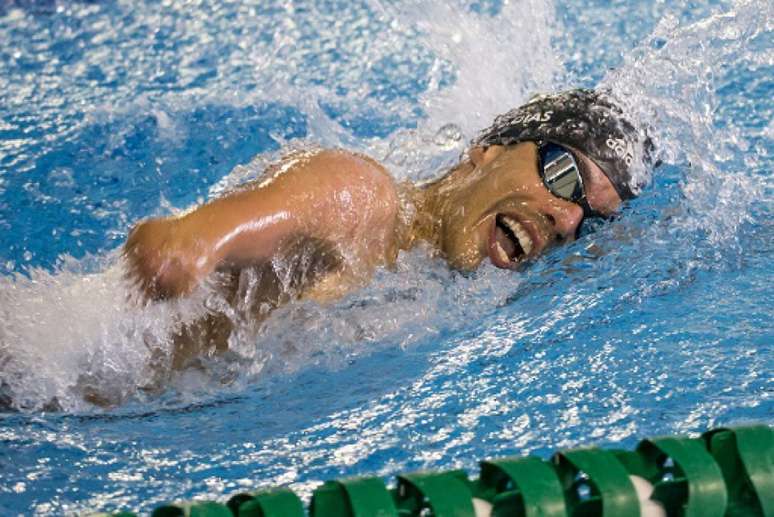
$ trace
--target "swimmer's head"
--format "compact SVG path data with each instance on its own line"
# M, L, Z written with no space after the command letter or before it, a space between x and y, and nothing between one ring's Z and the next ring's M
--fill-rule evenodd
M649 139L638 131L624 116L622 110L608 94L586 89L576 89L556 94L535 96L526 104L497 117L492 126L484 131L473 143L478 146L511 145L526 141L553 142L580 151L593 161L607 176L622 199L629 199L637 196L643 185L643 175L635 174L642 166L650 163L652 145Z
M642 186L635 178L648 160L649 144L622 115L620 108L602 94L586 90L575 90L558 94L533 98L529 103L501 116L475 140L465 159L447 175L426 186L431 231L419 232L433 240L452 266L464 270L474 270L487 258L497 267L513 269L557 244L575 239L584 220L592 215L606 217L615 213L624 200L634 197Z

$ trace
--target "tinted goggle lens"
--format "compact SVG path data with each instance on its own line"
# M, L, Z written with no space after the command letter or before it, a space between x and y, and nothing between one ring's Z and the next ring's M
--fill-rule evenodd
M540 144L538 150L540 165L539 170L544 183L551 193L563 199L577 203L585 197L581 173L573 155L563 147L551 142Z

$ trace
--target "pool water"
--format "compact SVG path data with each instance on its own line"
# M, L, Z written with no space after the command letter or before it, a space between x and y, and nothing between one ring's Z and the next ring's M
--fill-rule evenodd
M698 432L712 427L753 422L774 423L772 258L774 251L772 164L774 70L771 49L774 3L749 1L680 2L410 1L261 1L67 2L0 1L0 406L0 514L70 514L88 510L147 509L169 500L217 498L264 486L288 485L305 496L323 479L364 474L384 476L422 468L474 468L485 457L530 453L545 457L556 450L590 443L631 448L643 436ZM635 118L651 124L661 162L641 196L627 205L620 216L515 274L486 266L469 276L452 272L421 249L401 255L397 271L379 271L372 285L329 306L297 302L275 312L257 335L232 342L232 352L172 378L161 393L147 392L149 343L163 344L171 329L212 301L206 287L182 302L139 306L128 296L118 253L131 225L142 218L175 213L252 178L286 149L336 145L367 153L383 161L398 179L431 179L453 163L479 129L535 92L599 84L612 88ZM107 410L84 401L84 385L106 392L116 404Z

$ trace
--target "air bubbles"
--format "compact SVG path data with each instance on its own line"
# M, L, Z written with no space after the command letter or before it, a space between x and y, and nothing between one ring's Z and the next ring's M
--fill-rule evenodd
M462 131L460 127L455 124L447 124L439 128L434 137L434 144L443 150L450 150L458 147L459 144L462 139Z
M760 200L762 193L751 177L761 168L761 163L750 163L749 125L758 117L757 95L755 91L756 74L745 64L755 60L764 51L751 44L750 37L764 29L766 17L756 16L758 7L748 2L736 2L727 12L686 23L673 16L666 16L661 19L647 45L634 51L620 68L603 80L627 107L627 112L641 126L646 128L656 147L655 160L674 165L682 171L682 215L671 219L670 229L701 235L713 249L714 260L703 267L715 267L723 264L722 256L730 257L741 252L737 244L737 236L742 224L749 220L749 213L755 200ZM732 98L722 98L721 89L739 80L745 78ZM664 173L664 167L654 173ZM721 119L722 129L716 127Z
M234 122L270 100L295 108L299 123L286 116L266 138L293 150L318 146L348 147L383 159L396 179L425 180L435 178L457 162L471 136L499 114L526 100L533 93L588 82L584 72L568 73L554 47L560 23L551 2L503 3L494 20L487 8L475 13L449 2L355 3L338 13L313 5L268 13L263 9L241 10L238 16L212 16L208 8L169 0L169 11L149 3L138 13L122 5L72 6L66 14L92 30L77 41L82 53L69 60L57 53L56 40L12 38L9 25L24 26L30 35L42 33L40 20L16 8L8 12L0 34L20 44L0 75L7 83L8 109L37 113L18 122L44 129L47 148L59 141L104 145L104 153L133 165L148 160L155 178L141 195L148 200L141 213L83 194L73 200L74 217L91 206L98 229L86 225L67 229L72 253L89 246L86 237L102 231L117 246L129 220L159 212L179 213L181 207L157 190L167 174L201 147L176 154L143 155L148 145L167 150L181 143L193 120L215 105L237 108L201 123L207 142L218 141ZM640 120L650 126L666 166L656 172L675 176L664 182L665 194L646 190L634 214L612 224L596 246L617 249L597 265L623 258L618 275L642 281L645 294L681 286L680 268L716 267L692 235L705 235L722 256L738 245L735 238L759 195L749 177L764 174L773 124L752 128L744 93L732 112L714 92L720 84L728 85L745 63L767 64L767 47L748 52L739 38L758 33L766 17L755 17L750 3L740 2L733 7L740 16L709 17L694 26L666 13L648 39L606 81ZM98 268L68 265L49 272L35 271L31 281L2 278L3 309L13 314L0 328L15 339L11 344L18 372L36 371L13 387L33 409L55 395L67 409L88 407L72 395L80 373L107 375L107 361L126 375L118 376L123 392L135 397L147 368L149 351L169 346L169 331L202 311L225 311L224 300L199 293L191 306L164 304L139 307L125 305L126 288L115 275L116 258L105 257ZM267 374L369 353L369 347L395 343L408 346L499 305L518 288L521 277L488 267L470 276L456 275L424 249L400 258L399 273L379 272L371 286L326 308L303 301L276 311L257 335L246 331L233 340L240 354L254 365L237 382ZM255 178L284 152L273 148L251 159L246 136L261 125L244 125L246 130L208 158L220 162L239 152L243 163L224 176L208 176L198 162L190 171L190 185L207 183L210 198ZM574 62L593 56L596 75L633 43L625 34L607 35L622 46L577 43L581 31L569 31L567 59ZM86 189L91 180L80 180L83 170L62 162L27 187L38 203L55 202L39 195L41 189ZM41 142L36 137L18 141L19 148L0 162L21 175L20 159L34 163L45 154L28 152ZM3 265L10 272L40 257L32 249ZM39 55L48 65L37 74L22 69L29 55ZM145 117L154 123L136 133L142 137L133 155L126 141ZM146 26L158 27L165 37L148 41ZM650 263L666 271L652 282L648 276ZM112 185L115 171L107 167L98 171ZM625 248L647 247L636 261ZM757 78L743 72L740 79L755 88ZM617 20L612 6L604 6L606 20ZM87 135L92 125L106 134ZM660 252L667 259L648 261Z

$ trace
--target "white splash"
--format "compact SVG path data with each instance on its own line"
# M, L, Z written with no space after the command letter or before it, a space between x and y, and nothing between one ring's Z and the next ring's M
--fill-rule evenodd
M744 135L745 120L725 119L722 130L718 128L719 112L723 107L718 104L717 91L736 79L741 67L772 66L771 50L759 41L771 36L774 4L744 0L738 2L728 11L711 15L697 22L682 24L673 16L663 17L649 38L624 60L623 65L606 76L601 84L613 89L642 127L649 127L657 149L657 158L669 164L675 164L686 170L681 189L685 196L684 213L674 226L694 231L705 232L712 243L726 248L733 247L740 224L750 220L750 206L761 199L763 192L749 171L760 169L764 158L752 151ZM731 165L742 162L746 166Z
M496 19L443 1L393 3L372 1L337 14L313 6L300 13L290 1L268 17L259 7L238 6L235 19L218 17L219 3L193 10L183 1L147 6L118 26L96 5L73 5L61 16L73 16L97 34L77 61L59 63L46 51L36 55L31 48L19 48L17 59L49 60L39 76L0 77L10 110L41 105L60 107L43 111L38 125L64 140L90 124L120 118L153 114L159 125L159 138L171 146L184 138L182 116L196 106L252 106L274 100L293 106L306 115L307 139L285 143L295 150L313 145L350 147L384 159L397 178L419 180L435 176L463 153L470 138L496 115L518 104L534 92L565 87L562 67L551 39L561 33L551 2L505 2ZM54 401L68 412L90 409L83 398L85 386L105 391L114 400L144 399L152 350L168 348L170 333L217 301L206 288L187 303L140 306L129 301L117 252L96 260L68 261L55 269L0 277L0 377L16 408L37 410ZM726 167L729 158L748 151L741 121L730 120L721 137L715 122L718 106L715 92L741 65L772 66L769 49L752 49L749 42L771 33L772 3L742 1L726 12L684 26L670 16L663 19L650 37L604 80L637 118L651 125L661 159L686 169L678 225L706 231L714 243L732 241L759 193L746 170ZM329 307L297 302L275 312L257 336L246 334L232 343L234 351L251 366L240 371L235 383L248 382L272 372L293 370L315 362L334 363L378 345L407 345L501 304L519 284L510 273L488 268L471 278L450 273L443 263L420 251L402 256L397 273L380 271L370 287ZM396 131L386 138L359 139L345 121L372 116L417 122L417 129ZM382 95L374 81L379 66L411 83L422 72L427 83L418 98ZM233 170L209 189L214 196L257 176L280 152L268 152ZM42 32L42 21L17 9L0 21L0 37L10 40L14 31ZM178 46L148 54L147 43L136 36L149 26L167 29ZM181 91L148 91L148 85L165 73L175 76ZM92 88L85 77L97 70L116 88ZM4 150L22 160L24 142L3 142ZM745 162L758 171L766 158L750 152ZM217 390L223 377L205 375L201 385ZM325 106L344 107L345 115L336 119ZM111 149L124 145L125 134L115 134ZM411 111L418 107L425 113L417 121ZM317 56L315 67L309 67L309 54ZM427 70L410 68L418 63L427 63ZM118 2L116 9L134 10ZM394 56L406 58L391 66Z

